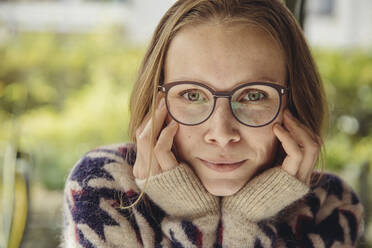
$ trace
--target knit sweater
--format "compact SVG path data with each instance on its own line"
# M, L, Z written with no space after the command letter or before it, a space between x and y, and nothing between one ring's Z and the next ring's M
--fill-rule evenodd
M63 247L105 248L112 247L196 247L252 247L256 248L263 247L354 247L363 230L363 208L353 190L337 176L327 173L314 172L314 178L318 179L309 187L278 167L266 170L252 179L241 189L233 195L225 197L217 197L208 192L190 167L183 163L173 169L151 177L145 190L144 199L132 209L124 209L120 206L127 206L136 200L144 185L144 180L135 179L133 175L133 167L136 157L134 144L124 144L98 148L87 153L73 168L66 182L64 200L64 210Z

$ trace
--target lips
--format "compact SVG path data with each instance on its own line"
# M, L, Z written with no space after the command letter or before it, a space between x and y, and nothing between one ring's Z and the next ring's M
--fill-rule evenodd
M238 161L240 162L224 161L208 161L201 159L200 160L204 165L210 169L220 172L229 172L234 170L238 168L244 164L246 160Z

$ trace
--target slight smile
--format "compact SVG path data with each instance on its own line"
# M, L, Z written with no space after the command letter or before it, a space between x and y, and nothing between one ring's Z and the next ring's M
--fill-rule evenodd
M239 162L233 163L226 161L223 162L225 163L217 163L204 160L199 158L199 159L204 165L210 169L220 172L230 172L238 168L244 164L247 160L243 160Z

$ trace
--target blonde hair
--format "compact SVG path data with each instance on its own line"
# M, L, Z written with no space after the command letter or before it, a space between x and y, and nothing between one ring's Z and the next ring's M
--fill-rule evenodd
M136 145L136 130L143 121L146 114L150 111L154 119L157 86L163 84L163 70L166 54L170 43L180 29L186 26L214 22L225 24L254 25L266 31L281 47L285 55L287 67L287 83L290 91L288 106L293 115L312 131L321 138L320 143L322 144L322 138L326 134L328 114L324 91L320 77L301 29L293 15L280 0L178 0L165 14L158 25L142 62L132 93L130 101L130 109L131 117L129 127L129 138ZM141 192L140 198L144 194Z

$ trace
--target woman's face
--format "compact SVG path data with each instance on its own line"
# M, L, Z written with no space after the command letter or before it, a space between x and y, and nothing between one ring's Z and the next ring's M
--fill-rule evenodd
M164 72L164 83L179 81L189 81L200 82L213 88L217 91L230 91L241 83L258 81L273 82L284 85L286 78L286 70L284 54L275 41L267 34L258 28L239 25L229 26L217 24L205 24L194 26L188 26L179 31L171 43L166 58ZM272 130L273 124L282 120L282 111L286 101L283 96L284 103L278 116L271 124L257 128L245 126L237 121L230 111L228 98L218 98L214 111L208 120L201 124L194 126L179 125L174 141L178 159L190 165L205 187L210 193L219 196L225 196L234 194L246 184L256 173L272 165L278 144L277 140ZM228 163L234 163L241 161L240 166L226 165Z

